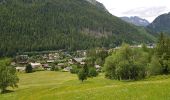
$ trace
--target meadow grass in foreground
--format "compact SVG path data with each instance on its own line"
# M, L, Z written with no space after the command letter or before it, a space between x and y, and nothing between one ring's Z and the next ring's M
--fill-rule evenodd
M19 88L13 90L15 91L10 93L4 94L0 94L0 100L170 100L170 76L159 76L153 77L140 81L121 81L111 80L105 79L103 74L102 76L102 74L95 78L91 79L89 79L83 83L78 80L76 75L74 75L69 73L61 72L56 72L46 71L42 72L37 72L29 74L19 74L20 81L19 86Z

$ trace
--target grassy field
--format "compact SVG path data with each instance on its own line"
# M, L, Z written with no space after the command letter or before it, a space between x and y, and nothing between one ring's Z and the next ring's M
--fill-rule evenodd
M77 80L77 76L69 73L59 72L53 72L48 71L44 72L37 72L29 74L19 74L20 79L19 88L13 90L15 91L10 93L4 94L0 94L0 100L170 100L170 76L159 76L150 78L140 81L135 81L130 82L124 81L118 81L105 79L103 75L101 75L97 78L89 79L83 83Z

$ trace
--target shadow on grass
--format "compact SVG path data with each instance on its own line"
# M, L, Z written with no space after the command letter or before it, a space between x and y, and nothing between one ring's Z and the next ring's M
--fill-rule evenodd
M2 94L6 94L14 92L15 91L10 90L6 90L0 93Z

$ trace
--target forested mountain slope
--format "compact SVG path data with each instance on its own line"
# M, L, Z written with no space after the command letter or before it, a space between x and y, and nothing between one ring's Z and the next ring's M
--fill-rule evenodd
M161 32L167 33L167 35L170 35L170 13L166 13L168 14L163 14L157 17L148 27L148 29L152 32L150 33L156 34L157 32L157 34Z
M17 52L32 51L52 50L61 49L72 50L83 49L87 49L93 47L113 47L119 44L123 41L130 43L148 42L153 40L153 37L148 34L144 29L140 29L123 21L116 17L112 15L108 12L100 7L90 3L85 0L0 0L0 56L13 55Z

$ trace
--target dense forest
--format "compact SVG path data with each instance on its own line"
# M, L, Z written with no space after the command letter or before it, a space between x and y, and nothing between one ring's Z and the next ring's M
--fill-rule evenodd
M122 41L129 43L151 42L155 39L144 30L146 29L139 28L127 23L112 15L105 10L103 10L98 6L91 4L85 0L0 0L0 56L10 56L16 54L17 52L34 51L52 50L63 49L71 50L86 49L93 47L114 47L122 43Z
M169 29L170 25L170 13L166 13L168 14L163 14L159 16L148 26L147 27L150 32L151 33L155 35L157 35L161 32L163 32L168 35L170 35L170 27ZM156 33L158 34L155 34Z

